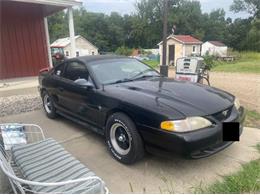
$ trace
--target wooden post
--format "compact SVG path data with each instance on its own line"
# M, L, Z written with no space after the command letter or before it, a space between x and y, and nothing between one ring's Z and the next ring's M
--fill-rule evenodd
M162 75L167 77L168 75L168 67L166 63L167 59L166 60L167 54L167 36L168 26L167 28L168 22L168 0L164 0L163 13L164 11L163 18L163 46L162 59L162 63L160 67L160 72Z

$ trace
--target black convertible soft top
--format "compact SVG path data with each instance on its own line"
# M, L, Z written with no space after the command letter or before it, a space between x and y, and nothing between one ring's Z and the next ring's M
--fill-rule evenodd
M96 55L94 56L84 56L75 58L73 59L77 59L86 63L90 63L95 61L106 60L121 59L133 59L125 56L109 55Z

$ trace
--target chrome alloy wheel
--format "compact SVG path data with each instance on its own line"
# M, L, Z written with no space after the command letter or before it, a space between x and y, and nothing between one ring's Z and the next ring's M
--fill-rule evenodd
M46 94L44 97L44 100L43 101L44 107L47 113L50 114L52 111L52 105L51 100L49 96L49 95Z
M123 125L119 123L116 123L112 125L110 131L110 136L111 142L113 147L116 151L118 153L121 155L127 155L129 152L131 148L131 141L130 139L131 137L128 132Z

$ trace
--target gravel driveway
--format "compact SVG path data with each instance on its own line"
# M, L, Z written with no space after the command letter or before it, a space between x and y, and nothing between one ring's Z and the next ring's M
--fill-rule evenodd
M15 95L4 97L0 97L0 109L1 107L0 117L27 112L33 111L36 110L41 109L42 105L41 99L38 93L37 94L21 95Z
M215 72L211 72L210 75L210 81L212 86L222 89L238 97L242 105L251 110L254 110L260 112L260 74L237 73L235 73ZM175 73L174 69L170 69L169 72L169 77L174 77Z

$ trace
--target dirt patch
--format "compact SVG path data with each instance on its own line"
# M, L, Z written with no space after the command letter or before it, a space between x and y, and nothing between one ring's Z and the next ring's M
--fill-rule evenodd
M238 97L242 105L246 107L249 110L254 110L260 113L260 74L237 73L211 72L210 74L210 78L211 86L222 89ZM175 76L175 72L172 68L169 71L169 77L173 78Z

